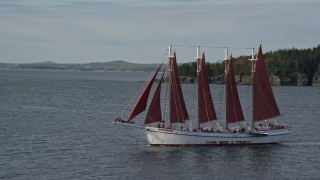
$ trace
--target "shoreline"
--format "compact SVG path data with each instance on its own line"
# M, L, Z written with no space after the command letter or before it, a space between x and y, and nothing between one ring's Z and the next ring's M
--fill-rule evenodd
M289 76L285 77L281 77L274 75L270 75L269 78L270 82L272 86L309 86L320 87L320 76L313 77L313 81L312 85L307 85L307 79L306 75L299 73L294 73ZM136 71L116 70L112 71L104 70L92 70L70 69L54 69L46 68L48 69L28 68L11 68L5 67L7 68L0 68L0 70L4 70L33 71L38 71L59 72L64 72L62 71L69 72L116 72L130 73L149 72L153 72L151 71ZM235 75L235 77L237 85L251 85L251 75ZM215 77L209 77L209 80L208 78L210 84L225 84L224 74L222 74ZM181 83L190 84L198 82L196 77L184 76L180 76L180 81Z

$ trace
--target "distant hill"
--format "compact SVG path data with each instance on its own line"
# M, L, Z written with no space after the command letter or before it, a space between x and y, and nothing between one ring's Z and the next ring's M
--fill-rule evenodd
M55 62L49 61L45 61L41 62L31 63L32 64L57 64Z
M134 64L135 63L131 63L126 61L120 60L115 60L117 61L112 61L103 63L103 64L113 66L122 66L130 64ZM93 64L96 62L91 62L93 63L89 63L89 64ZM99 62L97 62L97 64L102 64Z
M10 63L0 63L0 68L13 69L38 69L47 70L45 69L52 70L72 70L93 71L151 71L155 68L156 64L142 64L127 62L128 61L116 60L118 61L102 62L94 62L82 64L64 64L56 63L51 61L47 61L34 63L16 64Z
M127 62L128 61L116 60L118 61L102 62L95 62L84 64L87 69L101 70L108 71L152 71L156 65L154 64L142 64Z

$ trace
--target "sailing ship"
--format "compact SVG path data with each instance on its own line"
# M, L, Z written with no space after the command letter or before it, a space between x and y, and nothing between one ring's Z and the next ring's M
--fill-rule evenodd
M187 109L181 87L178 71L176 56L176 52L172 50L171 44L168 50L168 65L166 69L162 74L159 80L152 99L149 106L143 125L135 125L134 120L138 115L146 110L148 102L148 98L152 88L152 85L156 83L156 77L160 72L162 64L157 68L146 85L136 103L127 120L124 120L119 114L114 123L120 125L140 127L145 129L146 134L149 145L156 146L205 146L228 145L242 145L278 143L288 141L290 130L288 126L278 124L274 118L281 115L272 90L263 56L261 43L255 59L254 56L254 47L252 50L252 56L251 60L252 68L252 122L246 122L239 98L233 66L232 55L228 56L228 49L226 49L225 71L226 85L226 101L225 124L221 126L217 123L214 127L212 122L217 122L217 117L208 80L204 51L200 57L200 47L197 45L197 78L198 88L197 92L198 104L198 113L196 123L191 123ZM161 94L162 84L168 84L168 96ZM164 103L164 105L169 104L169 108L165 107L161 105L161 96L167 96L163 99L168 99L169 103ZM169 113L163 113L168 108ZM168 79L168 83L164 83L165 79ZM164 78L165 74L169 78Z

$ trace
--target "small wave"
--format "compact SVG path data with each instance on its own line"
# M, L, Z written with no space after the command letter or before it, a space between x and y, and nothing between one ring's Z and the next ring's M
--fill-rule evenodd
M39 106L20 106L21 108L30 109L44 110L51 111L68 111L72 112L76 111L75 109L71 109L59 108L55 107Z
M318 141L309 141L305 142L287 142L281 143L284 145L297 146L301 145L299 146L312 145L317 145L318 146L319 145L320 147L320 142Z
M38 106L19 106L22 108L38 109L55 110L61 110L61 108L52 107Z

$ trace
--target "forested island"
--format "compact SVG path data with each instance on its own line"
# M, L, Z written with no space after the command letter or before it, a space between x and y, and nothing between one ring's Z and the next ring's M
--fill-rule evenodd
M320 86L320 44L316 47L307 49L298 49L294 48L290 49L283 49L275 51L265 53L264 58L269 72L270 80L273 85L303 85L312 86L310 85ZM251 56L241 56L234 59L234 65L236 77L238 84L251 84L251 61L247 60L252 58ZM209 80L214 83L224 83L224 62L218 62L216 63L207 63L207 65ZM182 77L182 81L193 82L196 78L196 61L191 63L187 63L179 65L179 72Z
M293 85L320 86L320 44L316 47L305 49L298 49L294 48L288 49L283 49L267 52L263 55L269 72L271 84L275 85ZM97 62L82 64L60 64L48 61L37 63L16 64L12 63L0 63L0 68L5 69L29 69L52 70L69 70L92 71L152 71L156 65L154 64L138 64L118 60L120 61L102 62ZM241 56L234 58L234 65L237 83L240 84L251 84L251 65L250 56ZM207 63L208 74L210 83L224 83L224 62L218 62L214 63ZM187 83L193 83L196 79L196 62L191 62L189 63L179 64L179 73L181 77L181 81Z

